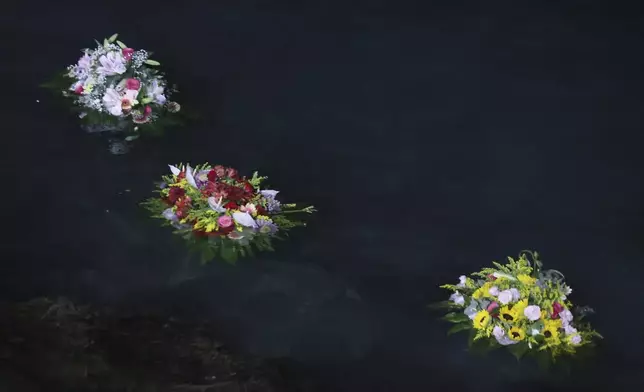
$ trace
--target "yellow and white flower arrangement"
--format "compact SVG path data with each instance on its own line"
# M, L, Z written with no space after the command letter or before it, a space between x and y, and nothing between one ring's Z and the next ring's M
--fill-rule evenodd
M581 319L593 310L586 307L575 308L568 298L572 290L565 282L562 273L553 270L543 271L537 252L523 251L517 260L508 257L508 264L493 263L494 268L485 268L468 276L460 276L458 284L448 284L440 287L452 291L449 300L439 305L450 310L443 319L455 324L448 333L470 330L470 344L481 343L489 348L506 347L518 358L531 353L547 354L551 360L563 354L574 355L581 347L593 345L596 339L602 337Z

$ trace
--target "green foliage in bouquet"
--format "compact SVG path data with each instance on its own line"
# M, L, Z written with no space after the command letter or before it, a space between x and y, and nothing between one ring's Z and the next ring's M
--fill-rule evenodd
M256 171L251 178L240 177L235 169L205 164L192 168L188 165L170 166L171 174L163 176L157 197L146 200L141 204L156 218L162 219L163 225L174 227L174 232L185 240L190 250L201 254L202 264L217 258L233 264L241 257L253 257L256 251L273 251L273 241L285 239L290 229L301 226L307 226L305 222L291 218L291 214L300 213L311 214L316 211L313 206L302 207L295 204L282 204L276 198L278 191L260 188L261 183L268 177L260 177Z
M586 315L592 313L592 309L585 307L574 307L567 297L573 291L566 284L561 273L554 270L542 270L542 265L537 252L522 251L517 260L508 256L508 263L504 264L493 262L493 267L485 268L468 276L461 276L459 284L447 284L439 287L453 292L448 301L431 306L435 308L447 309L448 313L442 319L454 324L448 331L448 335L462 331L469 332L469 347L474 350L484 352L505 346L518 360L525 355L534 355L541 365L548 366L562 356L577 356L585 350L593 347L597 338L602 338L584 319Z

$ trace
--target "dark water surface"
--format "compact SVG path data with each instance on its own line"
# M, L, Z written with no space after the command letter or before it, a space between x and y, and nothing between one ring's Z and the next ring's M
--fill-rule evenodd
M501 354L482 360L465 353L465 337L444 337L448 327L424 307L446 296L436 286L525 248L540 250L547 267L563 271L574 291L571 300L595 307L594 325L605 337L595 366L572 374L570 383L617 391L644 386L641 291L644 268L644 197L642 139L644 98L643 15L636 6L593 7L582 1L495 4L406 1L225 1L137 2L123 10L125 3L57 2L11 6L2 18L6 113L16 120L3 124L9 161L4 166L4 184L8 210L0 285L3 297L25 299L41 295L65 295L77 300L131 305L184 316L216 319L227 342L243 351L268 357L291 357L308 366L324 391L514 391L545 390L550 378ZM259 168L286 198L314 203L320 211L308 229L298 232L275 253L242 262L236 267L214 264L202 269L192 265L181 243L137 207L170 163L185 161L231 164L246 173ZM35 85L77 58L79 49L116 32L131 46L153 50L172 80L182 87L181 103L203 115L195 125L158 140L140 140L128 155L112 156L101 139L85 133Z

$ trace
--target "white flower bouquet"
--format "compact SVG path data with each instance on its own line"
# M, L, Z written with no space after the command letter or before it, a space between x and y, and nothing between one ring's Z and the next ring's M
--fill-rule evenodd
M177 123L176 117L172 115L180 111L179 104L170 100L172 93L176 92L176 88L169 87L163 75L155 68L161 64L150 58L151 53L141 49L135 50L118 40L115 34L97 45L96 49L84 49L80 58L76 64L70 65L60 77L44 86L55 89L73 102L73 108L86 126L102 127L106 130L127 131L127 141L136 139L143 132L159 132L165 127Z

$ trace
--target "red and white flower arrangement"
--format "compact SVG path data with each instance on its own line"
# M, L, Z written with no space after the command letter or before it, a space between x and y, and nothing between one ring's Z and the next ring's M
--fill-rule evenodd
M283 204L276 198L279 191L260 188L261 183L268 177L260 177L256 171L251 178L241 177L235 169L219 165L213 166L206 164L193 168L189 165L170 166L171 174L164 176L159 191L159 196L145 201L144 206L150 210L155 217L163 219L166 224L174 226L177 234L182 235L191 246L202 253L202 260L205 262L219 256L225 261L233 263L241 256L253 255L254 251L273 250L272 241L286 234L290 228L307 225L303 222L290 219L291 214L298 213L312 214L316 210L311 206L301 208L294 204Z

